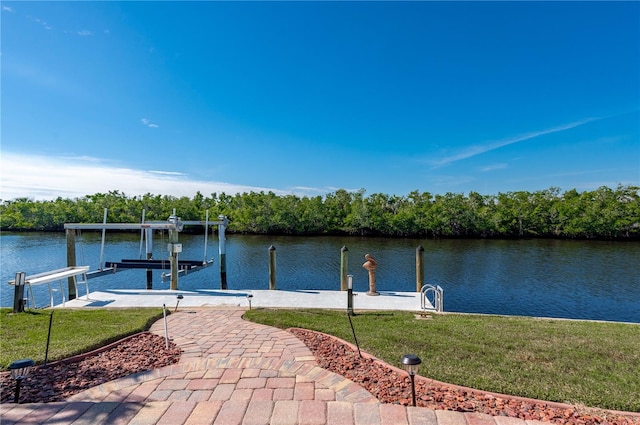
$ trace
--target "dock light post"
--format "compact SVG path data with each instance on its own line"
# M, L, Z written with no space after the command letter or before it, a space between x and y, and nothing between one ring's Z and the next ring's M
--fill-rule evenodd
M9 366L11 377L16 381L14 403L19 403L20 391L21 384L22 382L30 372L31 367L33 367L35 363L32 359L23 359L12 362Z
M353 275L347 275L347 309L348 315L352 316L354 315L353 306Z
M403 367L408 373L410 377L411 381L412 396L413 406L416 406L415 381L415 376L417 373L419 366L422 362L420 358L413 354L405 354L401 360Z
M253 296L252 294L248 294L246 295L249 305L249 310L251 310L251 303Z
M180 301L184 298L182 294L178 294L177 297L177 301L176 306L174 310L174 312L176 312Z

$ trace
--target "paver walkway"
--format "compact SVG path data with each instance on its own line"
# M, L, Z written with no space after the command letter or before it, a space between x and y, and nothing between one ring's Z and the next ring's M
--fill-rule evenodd
M180 425L184 424L267 425L293 424L384 425L530 425L534 423L506 417L494 417L482 414L442 411L380 403L366 390L341 376L318 367L312 354L302 342L286 331L245 321L241 318L244 309L192 309L168 315L168 334L184 351L179 363L152 371L112 381L73 396L64 402L23 404L4 404L0 411L2 424L124 424L131 425L154 424ZM164 337L164 323L161 319L152 326L151 331Z

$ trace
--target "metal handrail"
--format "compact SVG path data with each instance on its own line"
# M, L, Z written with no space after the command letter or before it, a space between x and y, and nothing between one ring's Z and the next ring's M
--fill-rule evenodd
M422 287L421 292L421 309L424 311L430 310L438 312L443 312L443 290L441 286L437 285L427 284ZM433 301L428 297L432 294Z

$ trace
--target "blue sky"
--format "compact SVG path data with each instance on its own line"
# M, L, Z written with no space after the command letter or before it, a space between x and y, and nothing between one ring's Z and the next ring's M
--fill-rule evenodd
M340 189L403 195L415 190L436 194L479 192L483 194L550 188L591 190L603 185L640 184L640 2L23 2L1 1L1 139L0 198L30 197L35 199L70 198L116 189L130 196L148 193L178 196L268 190L281 194L322 195Z

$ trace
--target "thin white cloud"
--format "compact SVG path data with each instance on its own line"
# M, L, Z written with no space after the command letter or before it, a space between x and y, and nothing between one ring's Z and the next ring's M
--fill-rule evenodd
M501 164L494 164L478 168L482 172L489 172L501 169L504 169L508 167L508 165L504 163L499 163Z
M11 7L4 5L3 4L2 9L3 11L12 12L13 12L13 9Z
M75 198L97 193L105 193L116 189L130 196L137 196L149 193L157 195L185 196L192 197L199 191L204 194L221 193L233 194L253 191L258 192L262 191L285 195L292 192L278 189L235 184L223 182L192 180L182 173L169 171L152 172L108 165L91 158L87 160L79 156L73 160L62 157L57 158L16 154L3 151L0 157L0 199L7 200L26 197L36 200L50 200L58 198Z
M54 29L53 28L53 27L43 20L39 18L30 16L27 16L27 18L36 23L40 25L44 28L48 30Z
M154 170L150 170L147 172L154 174L164 175L177 176L186 176L186 174L179 172L164 171Z
M479 145L470 146L455 154L444 157L438 160L431 161L431 164L438 168L455 162L473 157L499 148L539 137L544 135L556 133L572 129L586 124L593 121L601 119L602 118L589 118L584 120L579 121L563 125L540 131L529 133L519 136L502 140L489 142Z
M88 30L80 30L82 31L77 31L76 34L80 36L92 36L93 34L93 32Z
M148 127L153 128L157 128L160 127L156 124L151 122L152 121L146 118L142 118L141 120L142 124Z

